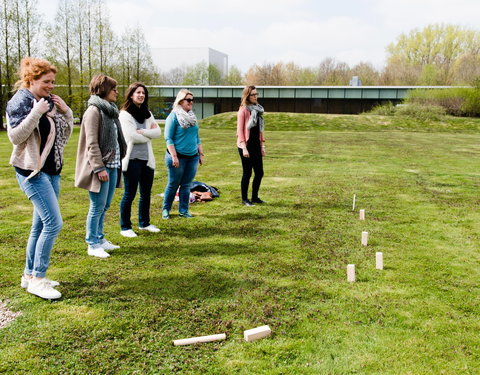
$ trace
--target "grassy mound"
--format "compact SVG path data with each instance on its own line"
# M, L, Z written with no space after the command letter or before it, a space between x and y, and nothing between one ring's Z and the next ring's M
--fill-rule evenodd
M480 118L465 118L450 116L440 116L436 117L428 116L409 116L410 112L405 109L406 115L390 116L372 114L354 115L316 114L282 113L265 113L266 131L278 130L293 131L306 131L310 130L327 131L366 131L370 132L383 131L392 131L437 132L466 132L471 133L480 131ZM236 112L228 112L206 118L201 121L201 127L220 129L236 129Z
M200 129L206 160L195 178L220 188L221 197L206 204L192 204L193 219L183 220L174 215L178 207L175 203L171 220L161 220L162 197L167 175L163 161L165 146L163 140L153 141L157 164L152 199L152 223L162 228L159 234L141 232L137 238L129 239L119 236L119 204L122 192L117 190L106 220L106 238L122 246L106 260L88 257L84 240L88 199L87 192L73 187L78 128L67 146L60 203L65 224L52 253L48 277L61 282L62 300L51 304L26 293L19 285L33 208L15 181L13 168L7 165L11 147L5 133L0 133L0 211L0 299L22 315L0 331L0 373L5 374L382 374L474 374L480 373L479 272L480 213L478 209L480 138L477 119L456 122L419 124L377 116L354 116L266 114L267 155L260 197L268 203L248 208L240 204L241 165L236 148L234 113L204 119ZM226 341L185 347L174 347L171 340L226 332ZM266 324L272 328L273 337L250 343L243 342L243 330ZM356 264L357 283L346 281L346 264ZM385 270L375 270L375 254L383 251ZM369 246L360 245L361 231L369 231ZM366 209L366 221L358 221L358 209ZM357 211L352 211L352 194L357 196Z

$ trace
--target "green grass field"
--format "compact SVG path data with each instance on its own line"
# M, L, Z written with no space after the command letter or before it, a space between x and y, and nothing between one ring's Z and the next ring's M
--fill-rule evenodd
M201 132L207 163L198 170L197 179L220 188L221 197L209 203L190 206L195 219L161 220L162 193L167 174L163 161L164 141L155 142L157 168L152 201L152 223L163 229L160 234L141 233L135 240L119 236L119 202L123 191L117 190L105 224L108 239L123 246L105 260L87 256L84 240L88 192L72 187L78 128L68 145L62 185L61 206L65 224L52 253L49 277L61 281L62 300L51 303L28 294L19 287L31 217L31 205L17 186L13 170L8 164L11 147L5 133L0 133L0 244L0 299L22 315L0 331L0 373L11 374L376 374L480 374L479 270L480 204L480 119L447 118L441 122L419 123L411 119L370 116L340 116L284 114L266 114L267 159L260 197L268 204L249 208L240 204L239 182L242 169L235 144L234 114L224 114L202 121ZM171 340L225 332L227 341L175 348ZM272 328L272 337L248 344L243 339L243 330L266 324ZM346 264L356 264L357 283L346 282ZM384 253L385 270L375 270L375 254L378 250ZM361 231L369 231L369 247L360 245ZM359 208L366 209L366 221L358 221ZM352 194L357 196L357 210L352 212Z

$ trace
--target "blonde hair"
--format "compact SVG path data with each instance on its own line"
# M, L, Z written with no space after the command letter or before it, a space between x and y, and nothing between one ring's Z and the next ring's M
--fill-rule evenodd
M250 96L252 91L257 89L256 88L256 87L252 85L248 86L247 86L243 89L241 101L241 106L246 106L250 104L252 104L249 99Z
M181 89L178 93L174 102L173 107L174 108L179 105L180 105L180 102L184 100L187 96L188 95L192 95L193 98L193 93L187 89Z
M26 57L21 60L20 67L18 71L18 76L21 78L14 84L14 92L20 88L29 88L31 80L38 80L42 76L51 72L55 74L57 73L57 68L48 61L43 59L28 57Z

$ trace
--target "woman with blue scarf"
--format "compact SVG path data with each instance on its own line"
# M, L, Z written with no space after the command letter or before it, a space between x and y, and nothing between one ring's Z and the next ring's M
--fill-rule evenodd
M26 251L26 263L24 273L21 279L21 286L31 293L45 299L57 299L61 297L61 293L53 287L59 286L59 282L47 279L46 275L49 265L51 251L63 224L58 201L60 189L60 174L62 169L64 148L71 134L73 126L73 115L71 110L61 98L51 93L54 87L57 68L45 60L27 57L21 60L20 79L15 86L18 90L7 104L7 126L8 136L13 145L13 150L10 161L16 172L16 177L20 187L34 206L32 225Z
M89 190L90 205L86 225L86 241L88 246L87 251L88 255L106 259L111 255L105 251L120 248L105 238L104 229L105 214L110 206L116 186L120 188L121 180L121 161L124 157L126 152L126 146L119 120L119 111L115 103L118 95L117 83L114 79L102 74L93 77L90 83L90 92L91 96L88 102L88 107L83 116L80 132L78 145L75 176L75 186Z

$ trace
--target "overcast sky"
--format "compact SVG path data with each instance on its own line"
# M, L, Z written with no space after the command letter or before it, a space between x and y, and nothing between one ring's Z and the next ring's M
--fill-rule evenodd
M327 56L347 63L352 66L360 62L372 62L378 69L384 65L387 45L395 41L400 34L435 23L448 23L478 29L480 10L480 0L283 0L260 0L256 1L234 0L107 0L112 26L117 34L121 35L127 26L141 25L150 47L210 47L229 55L229 65L235 65L244 72L255 63L295 62L299 65L314 67ZM39 10L46 15L48 20L53 19L58 0L39 0Z

